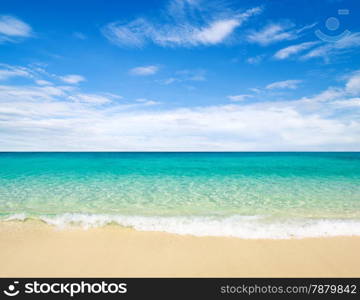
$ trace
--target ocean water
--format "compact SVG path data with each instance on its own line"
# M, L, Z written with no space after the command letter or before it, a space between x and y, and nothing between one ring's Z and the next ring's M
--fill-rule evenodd
M245 238L280 238L349 235L360 235L360 153L252 153L0 153L0 220L24 220L30 218L40 219L57 227L80 226L85 228L115 224L132 227L139 230L152 230L203 236L231 236Z

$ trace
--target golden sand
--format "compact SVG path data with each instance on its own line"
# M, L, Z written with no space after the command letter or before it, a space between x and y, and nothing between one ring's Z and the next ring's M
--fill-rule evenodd
M221 237L201 237L185 236L156 232L144 232L113 226L88 230L76 229L59 230L40 222L29 221L25 222L0 222L0 277L146 277L360 277L360 237L315 238L280 240L250 240Z

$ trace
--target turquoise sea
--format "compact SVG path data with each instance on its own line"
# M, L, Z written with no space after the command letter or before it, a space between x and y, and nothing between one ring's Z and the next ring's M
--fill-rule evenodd
M282 238L316 236L360 235L360 153L292 153L254 153L202 153L198 152L174 153L111 152L77 153L0 153L0 220L24 220L30 218L37 218L58 227L81 226L85 228L115 224L132 227L139 230L153 230L185 234L219 236L232 236L246 238Z

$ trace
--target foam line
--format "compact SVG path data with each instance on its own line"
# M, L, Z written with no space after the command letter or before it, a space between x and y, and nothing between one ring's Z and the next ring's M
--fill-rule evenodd
M210 217L188 216L171 217L137 216L114 215L96 214L65 213L65 214L50 216L39 216L37 218L45 222L58 228L65 229L70 226L79 226L85 229L104 226L110 224L117 224L122 226L131 227L137 230L146 231L159 231L184 235L205 236L220 236L235 237L249 239L281 239L294 238L317 237L346 236L360 236L360 220L334 219L300 219L276 220L262 216L242 216L236 215L228 217ZM14 220L24 221L29 217L24 214L15 214L7 217L5 220L9 221Z

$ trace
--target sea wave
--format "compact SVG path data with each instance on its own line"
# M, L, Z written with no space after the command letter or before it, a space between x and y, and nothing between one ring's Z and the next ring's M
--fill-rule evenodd
M30 218L38 219L46 223L54 226L60 229L64 229L74 226L79 226L84 229L99 227L111 224L115 224L126 227L130 227L142 231L158 231L178 234L183 235L206 236L218 236L235 237L247 239L281 239L315 237L352 236L360 236L360 220L347 219L276 219L263 216L245 216L235 215L226 217L192 216L179 216L175 217L153 216L131 216L121 215L99 214L66 213L61 215L31 217L25 214L14 214L1 219L4 221L24 221Z

